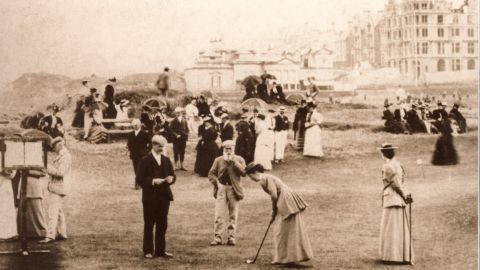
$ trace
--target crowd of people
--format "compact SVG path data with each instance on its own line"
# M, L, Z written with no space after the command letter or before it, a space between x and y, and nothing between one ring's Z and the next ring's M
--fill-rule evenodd
M436 109L430 109L432 100L427 97L426 98L417 100L411 99L409 100L411 108L407 110L409 105L404 100L398 99L396 106L387 100L385 102L385 108L382 119L385 119L385 131L398 134L400 133L409 134L417 133L440 134L435 146L432 162L433 165L454 165L458 163L458 156L453 143L453 136L467 131L467 126L466 119L459 110L460 106L460 102L455 102L449 112L447 112L447 104L443 101L438 100Z

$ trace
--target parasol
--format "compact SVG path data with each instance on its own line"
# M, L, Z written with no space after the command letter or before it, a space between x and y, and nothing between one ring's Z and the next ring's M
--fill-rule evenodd
M300 104L302 100L305 100L305 98L302 94L298 93L293 93L289 95L288 95L286 99L287 100L291 103L296 104Z
M143 105L146 105L152 108L158 108L158 109L163 107L167 107L167 103L163 100L155 97L154 98L150 98L145 101L144 101Z
M251 98L246 100L240 105L243 107L252 107L256 108L260 107L261 108L265 108L267 107L267 103L261 99L257 98Z
M265 73L263 74L259 77L263 80L269 79L270 80L275 80L277 79L276 76L275 76L271 74Z
M243 79L244 80L240 83L243 85L247 87L248 86L254 86L261 83L262 81L262 80L259 76L251 75Z

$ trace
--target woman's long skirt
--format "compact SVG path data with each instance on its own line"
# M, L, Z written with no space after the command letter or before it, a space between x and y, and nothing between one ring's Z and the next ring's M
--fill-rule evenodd
M455 148L453 142L453 136L450 134L441 134L436 143L435 148L432 159L432 165L454 165L458 163L458 156Z
M6 239L11 238L17 235L16 210L15 210L13 190L12 187L11 180L6 180L0 179L0 184L1 182L0 189L0 239Z
M259 135L258 135L255 148L254 155L254 161L259 164L263 166L265 170L271 170L272 168L272 154L271 150L272 150L270 143L268 141L268 137L263 133Z
M291 215L287 219L282 219L280 215L277 215L275 222L274 233L274 257L273 262L278 264L297 263L309 260L313 258L313 253L311 245L302 217L303 212L299 212L299 213Z
M389 207L383 209L382 217L380 227L380 246L379 250L380 256L380 260L387 262L408 262L413 261L413 249L411 252L410 237L410 218L407 213L407 208L399 207Z
M305 140L303 154L304 156L317 157L323 157L324 153L323 152L321 136L321 131L320 127L316 126L313 126L307 129L306 128L305 136Z

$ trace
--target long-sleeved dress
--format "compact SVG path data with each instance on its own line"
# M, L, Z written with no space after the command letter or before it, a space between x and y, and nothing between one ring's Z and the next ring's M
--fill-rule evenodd
M319 124L323 122L323 118L320 113L314 111L311 113L307 114L307 121L305 125L306 129L305 136L305 140L303 152L303 156L319 157L323 157L324 155L322 146L321 131Z
M404 180L404 171L402 165L394 158L384 164L382 172L382 178L384 186L382 197L382 203L383 209L380 227L380 246L379 248L380 260L390 262L409 262L413 261L413 253L410 242L410 228L409 224L411 219L407 213L404 198L409 194L406 188Z
M199 134L201 138L198 143L196 148L197 152L197 155L194 170L196 173L203 177L207 177L213 163L215 159L219 154L219 149L215 141L218 136L217 132L215 131L213 127L207 128L209 129L204 129L202 125L199 128Z
M0 239L7 239L12 237L17 236L17 229L16 216L17 216L14 203L14 196L12 186L12 182L10 178L6 176L0 174L0 235Z
M257 136L255 147L254 156L254 161L259 164L260 164L267 170L271 170L272 166L271 159L272 161L271 146L272 138L267 126L266 122L263 120L259 120L257 119L255 124L255 129Z
M313 253L310 241L302 218L303 212L308 206L299 195L288 187L284 182L277 177L269 174L261 174L259 183L265 192L269 194L273 202L277 208L277 214L274 223L274 255L273 262L281 264L303 262L313 258Z

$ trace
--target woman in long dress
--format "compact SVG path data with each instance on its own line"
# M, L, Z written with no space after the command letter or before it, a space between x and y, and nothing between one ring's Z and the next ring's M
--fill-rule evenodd
M271 150L271 136L270 136L267 124L265 121L265 116L262 114L258 114L255 124L255 130L257 137L255 145L254 158L255 162L262 165L266 170L272 170L272 156L270 152Z
M210 116L204 120L204 124L199 127L199 133L201 136L196 148L197 154L194 171L202 177L207 177L210 169L215 159L219 154L219 149L215 141L217 139L218 135L213 127Z
M88 136L86 140L91 143L98 143L105 142L107 137L106 130L106 129L102 124L102 118L103 120L102 114L100 110L94 110L93 114L93 118L90 130Z
M439 130L441 133L436 143L435 148L432 159L432 165L456 165L458 162L458 155L454 146L453 141L453 136L452 134L453 130L450 124L450 120L442 120L439 126Z
M14 196L12 186L12 182L9 173L5 172L1 172L0 175L0 239L2 240L11 239L17 236L16 209L15 211Z
M412 198L406 187L404 178L405 174L402 164L395 159L394 147L388 143L384 143L380 149L384 162L382 173L383 188L382 201L382 205L383 209L380 227L380 246L379 248L380 260L384 262L403 263L409 263L413 264L413 255L410 232L410 223L411 217L407 214L406 205L413 202Z
M322 145L320 124L322 123L323 119L322 115L316 111L316 105L313 103L308 103L309 112L307 115L305 126L306 131L305 132L304 148L303 153L304 156L315 157L323 157L324 153L323 152Z
M269 139L268 142L269 142L268 146L269 150L268 151L271 156L271 160L273 163L274 159L275 147L275 131L274 133L275 125L275 110L273 109L269 109L265 121L267 125L267 135Z
M307 261L313 258L313 253L305 225L302 217L307 205L299 195L288 187L283 181L276 176L264 173L264 169L262 165L252 162L246 168L247 175L255 182L259 182L264 191L270 195L272 202L272 219L271 221L274 225L273 264L294 264Z

